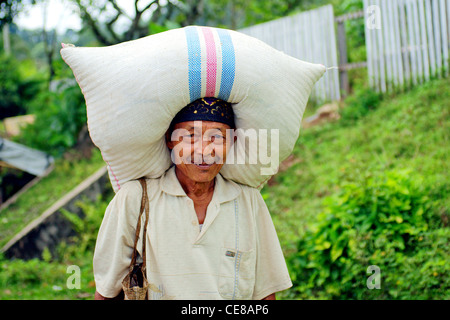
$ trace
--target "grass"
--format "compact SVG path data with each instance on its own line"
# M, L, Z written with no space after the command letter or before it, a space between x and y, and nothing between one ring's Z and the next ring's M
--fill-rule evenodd
M96 201L86 199L77 203L84 213L84 219L79 218L77 214L64 211L65 216L74 223L74 229L80 235L61 244L53 255L47 250L43 252L41 259L36 258L26 261L19 259L8 260L0 255L0 298L9 300L20 299L70 300L89 299L94 298L95 288L92 265L93 255L98 229L101 223L106 208L113 196L112 189L104 195L99 195ZM79 269L74 272L72 266ZM75 286L79 280L79 287Z
M286 171L278 173L272 185L263 187L262 194L271 212L286 257L295 252L298 241L323 209L323 199L336 192L337 186L342 179L351 180L369 172L383 172L395 169L409 169L423 177L423 184L430 192L429 197L433 213L448 227L450 208L449 156L450 152L450 106L449 79L433 81L406 93L386 97L377 107L359 118L350 120L344 118L339 121L303 130L293 153L296 161ZM75 246L62 245L59 258L44 255L43 260L24 261L0 259L0 299L92 299L95 290L92 271L93 246L79 245ZM92 160L69 163L61 162L61 167L39 185L24 200L18 201L8 214L8 218L24 225L22 219L38 213L60 195L70 190L69 179L74 186L86 176L89 167L92 173L103 164L97 154ZM69 290L65 283L70 275L66 273L67 266L78 265L81 271L81 290ZM87 204L92 216L102 217L109 199L102 199L97 203ZM99 222L89 222L89 242L95 237ZM5 240L4 233L16 227L12 221L8 227L2 226L0 233ZM282 293L278 298L293 298L289 293ZM41 198L46 205L40 204Z
M365 116L351 123L344 120L303 130L293 153L296 159L291 167L275 177L275 185L263 188L262 193L274 218L278 233L286 254L296 249L294 244L308 226L322 210L322 202L323 198L334 193L339 181L346 179L351 180L365 173L398 169L410 169L424 177L424 184L432 190L430 196L435 214L447 219L450 209L449 155L450 151L450 94L448 90L450 82L447 78L430 82L407 93L384 98L376 109L371 111Z
M11 238L28 224L35 219L58 200L92 174L105 165L98 150L94 149L91 159L82 159L78 160L76 156L69 160L61 158L56 160L54 169L50 174L28 190L18 198L16 202L0 212L0 247L4 246Z

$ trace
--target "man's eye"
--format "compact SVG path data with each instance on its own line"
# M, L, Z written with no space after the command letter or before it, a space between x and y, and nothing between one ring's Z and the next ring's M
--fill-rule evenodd
M214 142L219 142L223 141L224 137L222 135L218 134L214 135L213 134L211 141Z
M197 134L193 133L191 134L186 136L186 138L194 141L197 141L201 136Z
M196 137L196 134L192 133L193 134L189 134L183 135L183 138L192 138Z
M194 134L187 134L185 135L184 136L183 134L182 139L186 141L190 141L195 139Z

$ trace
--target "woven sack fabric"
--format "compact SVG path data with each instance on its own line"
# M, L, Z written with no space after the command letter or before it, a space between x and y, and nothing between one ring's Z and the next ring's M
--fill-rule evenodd
M86 100L89 132L94 143L101 151L108 168L109 175L113 188L117 192L125 182L144 176L148 178L159 178L171 165L170 153L165 144L164 135L174 117L183 107L201 97L217 97L233 104L236 126L244 131L250 129L266 129L270 155L271 129L279 130L278 162L283 161L291 152L298 137L304 109L314 84L325 72L325 66L305 62L287 55L254 38L232 30L195 26L189 26L106 47L77 47L64 45L61 54L64 60L71 68ZM260 188L271 176L266 173L262 174L261 168L268 168L267 164L258 160L257 164L249 161L243 164L225 164L220 172L224 177L242 184ZM243 143L234 143L234 155L242 151L249 157L253 149L243 147ZM259 138L245 135L250 140Z

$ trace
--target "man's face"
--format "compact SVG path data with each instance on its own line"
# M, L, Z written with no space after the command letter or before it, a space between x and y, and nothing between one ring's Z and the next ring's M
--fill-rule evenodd
M233 140L233 136L230 131L230 126L222 123L209 121L188 121L176 124L171 135L167 140L167 145L171 151L172 160L175 164L179 172L189 179L195 182L211 182L219 172L226 160L226 154Z

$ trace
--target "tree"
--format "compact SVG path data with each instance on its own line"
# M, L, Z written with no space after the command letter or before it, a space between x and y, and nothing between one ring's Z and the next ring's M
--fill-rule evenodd
M119 6L116 0L105 0L101 1L85 0L73 0L77 5L80 10L80 14L84 23L94 34L99 42L104 45L109 45L142 37L148 35L149 31L149 24L156 23L160 20L165 20L170 17L175 6L170 0L165 5L161 5L159 0L147 1L142 8L143 1L139 0L134 0L134 15L130 16L123 8ZM143 21L143 17L146 12L151 12L151 17L149 21ZM126 20L129 22L125 29L121 29L120 22Z
M0 0L0 26L4 27L4 24L10 24L13 20L16 15L23 9L24 2L34 3L36 1L32 0L26 1L27 0L21 1L23 0Z
M37 0L0 0L0 25L2 32L3 36L3 40L4 50L6 54L10 54L11 50L10 40L9 33L9 26L13 21L16 15L23 9L24 5L29 4L35 4Z
M47 8L48 2L44 3L43 18L44 23L42 32L44 41L44 49L46 57L47 62L49 67L49 81L48 79L49 85L52 80L55 74L53 63L55 53L57 33L56 34L56 29L50 30L52 31L47 31L46 22L47 24L48 6Z
M168 0L164 1L154 0L134 0L134 13L130 15L114 0L72 0L78 7L85 26L91 30L99 42L104 45L110 45L139 38L156 32L163 31L172 27L192 25L204 25L237 29L281 17L311 5L314 0L278 0L268 1L246 0ZM127 26L123 27L123 21L127 21ZM319 2L326 2L326 0L319 0Z

